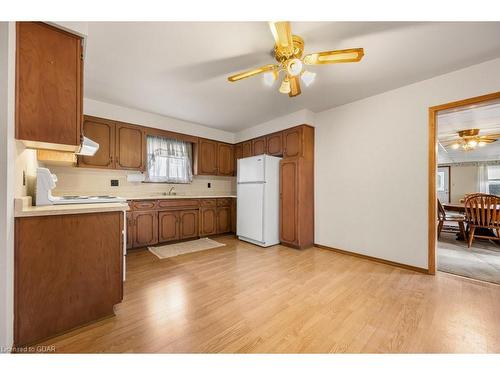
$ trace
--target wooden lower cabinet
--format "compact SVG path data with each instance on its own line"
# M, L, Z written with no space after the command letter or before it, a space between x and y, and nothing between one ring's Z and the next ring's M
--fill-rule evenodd
M133 213L129 211L129 212L126 213L126 232L127 236L126 241L126 247L128 248L132 248L133 246L134 240L133 221Z
M158 214L158 242L166 242L178 240L180 238L179 211L160 211Z
M133 212L132 219L133 217L133 247L140 247L152 245L158 243L158 211L139 211L137 212Z
M236 199L232 199L231 202L231 233L232 231L235 235L236 233L236 226L237 208L237 201Z
M218 207L217 210L217 234L220 234L227 233L231 232L231 207L229 206L227 207Z
M236 198L215 198L205 199L185 198L187 199L163 200L146 200L129 202L131 211L127 213L127 248L135 248L144 247L160 243L171 242L225 233L236 232Z
M217 207L201 207L200 210L200 231L199 236L207 236L217 234Z
M194 238L198 236L198 212L197 208L192 210L170 211L160 211L158 214L158 243Z
M314 241L314 207L313 162L304 158L289 158L280 160L280 240L282 244L298 248L305 248L313 245Z
M179 212L180 234L180 239L186 239L198 237L199 232L198 228L199 220L198 214L199 210L185 210Z
M123 212L101 212L95 213L15 218L15 271L14 342L16 346L22 346L47 338L90 322L113 314L113 306L122 300L123 252Z

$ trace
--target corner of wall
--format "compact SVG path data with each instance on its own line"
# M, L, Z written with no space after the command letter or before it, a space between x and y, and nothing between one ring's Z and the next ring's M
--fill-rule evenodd
M249 128L243 130L235 134L235 143L243 141L271 133L279 131L298 125L305 124L315 126L315 113L306 108L298 111L282 116L273 119L260 124L255 125Z

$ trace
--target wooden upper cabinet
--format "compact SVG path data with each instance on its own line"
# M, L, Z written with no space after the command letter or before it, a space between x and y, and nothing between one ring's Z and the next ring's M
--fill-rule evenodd
M283 131L283 149L284 147L283 153L284 157L294 157L301 156L302 152L302 127L296 127Z
M236 160L242 158L243 156L243 148L241 143L239 143L235 145L234 150L235 158Z
M99 148L95 155L91 156L78 156L78 165L81 167L104 168L109 168L111 169L115 167L114 159L115 139L115 125L112 121L85 116L84 120L83 129L84 135L99 144Z
M252 151L254 156L259 155L265 154L267 153L266 136L258 138L252 140Z
M200 137L198 144L198 174L205 175L217 175L218 169L218 165L217 161L218 157L218 142L206 139L201 139Z
M243 152L242 145L241 143L234 145L234 173L235 177L237 175L237 171L238 159L242 158Z
M234 146L229 144L222 143L218 143L218 175L228 176L232 176L234 173Z
M279 156L283 155L283 141L282 132L277 132L279 133L274 133L266 137L267 145L267 154L275 156Z
M146 146L145 132L142 127L127 124L117 123L115 131L115 169L140 170L145 170Z
M41 22L18 22L16 36L17 40L16 55L16 138L24 141L28 147L46 148L67 151L75 151L80 143L83 89L82 80L83 69L82 50L82 41L80 37Z
M242 145L242 156L240 157L244 158L248 157L253 156L252 145L252 141L250 140L245 142L244 142L240 145Z

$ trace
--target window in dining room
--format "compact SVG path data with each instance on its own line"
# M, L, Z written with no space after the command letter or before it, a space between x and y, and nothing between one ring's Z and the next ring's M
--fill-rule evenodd
M488 189L489 194L497 195L500 196L500 165L491 165L487 167L487 171Z

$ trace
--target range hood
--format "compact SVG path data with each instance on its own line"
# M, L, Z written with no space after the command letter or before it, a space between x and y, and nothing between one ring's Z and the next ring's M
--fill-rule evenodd
M79 149L75 154L77 155L88 156L93 156L97 152L99 148L99 144L84 136Z

